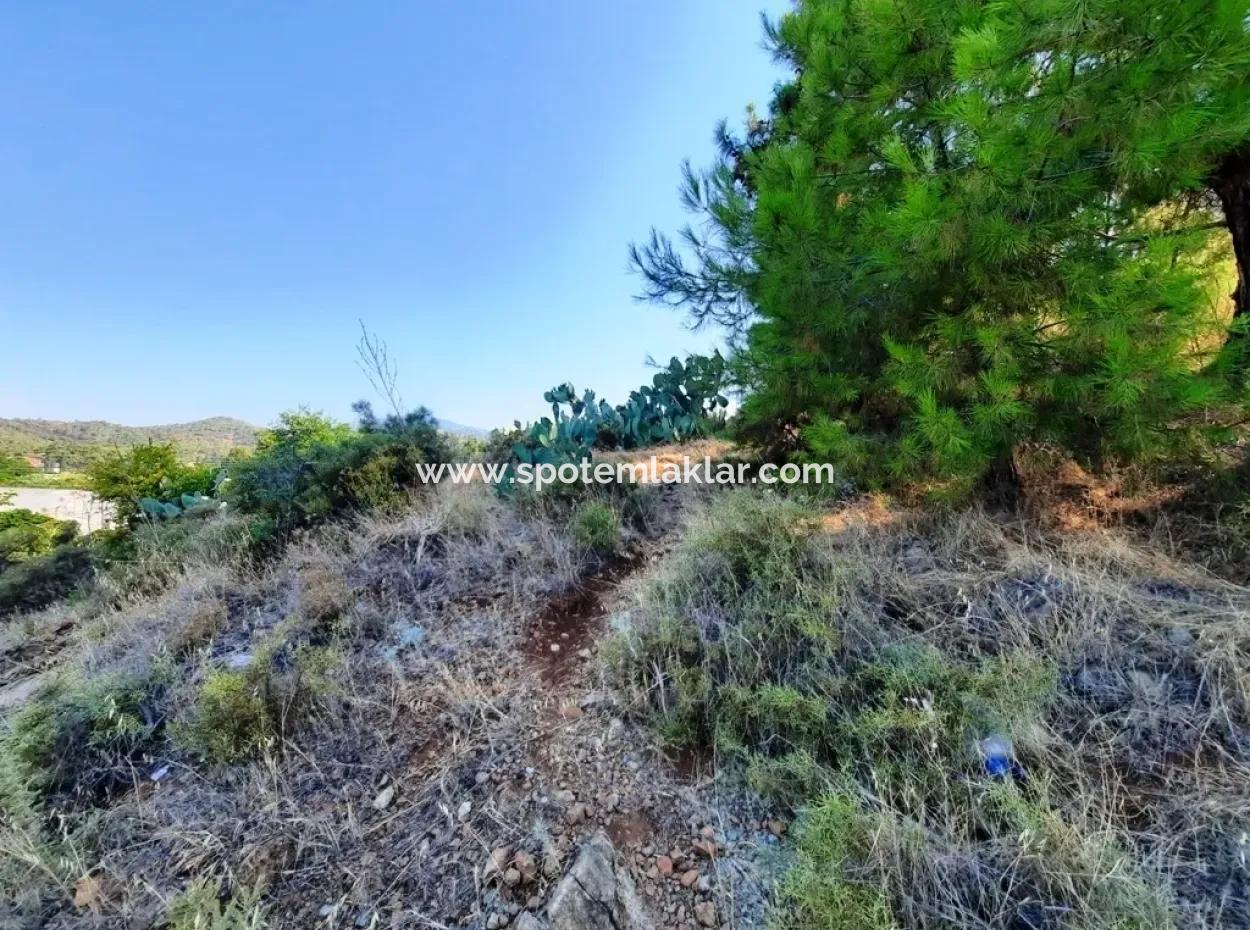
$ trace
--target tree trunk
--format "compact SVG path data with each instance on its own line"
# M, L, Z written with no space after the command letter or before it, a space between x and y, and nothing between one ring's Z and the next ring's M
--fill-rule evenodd
M1219 199L1224 211L1225 221L1231 235L1238 274L1236 286L1232 295L1234 302L1233 321L1237 321L1250 312L1250 146L1244 146L1228 154L1207 180ZM1244 334L1234 332L1230 337L1229 346L1236 349L1238 355L1244 354ZM1245 359L1236 359L1239 368Z

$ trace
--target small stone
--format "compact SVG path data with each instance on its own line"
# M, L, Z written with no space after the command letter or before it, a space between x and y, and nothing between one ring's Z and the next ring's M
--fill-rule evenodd
M494 912L488 916L486 923L487 930L498 930L506 925L506 918L501 914Z
M461 822L467 821L472 811L472 804L468 801L460 803L457 813L457 819Z
M395 789L394 784L389 784L380 791L375 797L371 803L374 808L380 811L385 810L393 801L395 793Z
M584 803L577 803L570 806L566 814L566 820L571 824L576 824L584 822L590 818L590 808Z
M717 914L715 906L712 902L704 901L695 904L694 909L695 917L702 926L711 928L717 926Z
M504 883L509 887L514 887L520 883L521 879L521 873L515 868L509 868L504 872L503 879Z
M550 646L550 651L553 653L558 653L562 650L558 643L551 643Z
M713 840L701 839L693 842L693 847L696 852L702 856L709 859L715 858L718 850L717 844Z
M773 819L768 821L767 825L769 830L774 836L779 837L783 836L787 830L787 824L781 820Z
M561 706L560 710L560 714L563 719L570 720L580 719L584 716L584 712L581 707L576 704L570 703Z
M491 774L487 771L483 770L476 773L475 778L475 783L478 785L482 785L491 780Z
M710 840L714 840L716 835L713 827L709 825L706 825L700 829L700 835L704 838Z
M513 860L514 867L520 876L521 880L528 883L534 881L537 876L537 864L533 856L524 851L518 851Z
M536 916L528 911L519 915L513 923L514 930L542 930L543 925Z
M680 878L681 885L686 888L690 888L695 885L699 878L699 872L694 869L690 869L682 874Z
M562 869L560 857L556 853L552 852L544 856L542 868L543 875L549 879L554 879L560 876Z
M705 875L701 875L696 884L696 890L702 893L706 893L710 891L711 883L709 876Z
M579 650L577 654L579 658L586 659L590 659L592 656L591 650L584 648Z
M660 875L667 877L673 875L674 865L672 859L667 856L659 856L656 861L656 866Z
M552 795L552 800L558 803L567 805L572 803L576 800L576 796L573 791L566 789L556 791Z
M511 849L505 846L496 848L491 852L483 869L483 879L489 879L504 872L511 855Z

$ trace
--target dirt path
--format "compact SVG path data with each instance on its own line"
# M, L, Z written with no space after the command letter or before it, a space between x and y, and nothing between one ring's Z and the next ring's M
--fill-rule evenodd
M659 750L652 734L630 719L629 708L620 706L605 679L598 651L613 625L610 619L628 605L627 591L661 555L654 551L649 559L638 558L617 563L595 575L571 595L556 600L529 624L521 641L522 660L538 686L534 711L539 735L529 745L536 780L556 787L551 796L563 810L563 822L552 829L571 848L599 829L609 836L657 926L678 928L758 926L773 876L760 864L758 852L775 847L780 821L741 795L728 797L718 791L710 755L690 752L669 756Z

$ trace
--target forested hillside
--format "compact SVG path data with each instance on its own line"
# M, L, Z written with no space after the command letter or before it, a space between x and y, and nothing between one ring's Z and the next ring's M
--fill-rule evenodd
M214 417L192 422L151 426L128 426L102 421L70 421L0 418L0 454L17 454L44 453L62 459L68 467L79 467L88 464L105 452L148 443L173 443L180 455L191 461L215 461L223 459L234 449L250 449L256 445L257 429L244 421L227 417Z

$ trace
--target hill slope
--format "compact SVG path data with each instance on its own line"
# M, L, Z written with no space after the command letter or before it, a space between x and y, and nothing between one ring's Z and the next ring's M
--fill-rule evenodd
M223 457L233 448L251 448L256 444L257 428L243 421L227 417L213 417L192 422L151 426L127 426L101 421L65 421L34 419L0 419L0 453L18 454L40 452L53 448L71 458L73 448L100 447L127 447L150 442L173 442L184 456L193 459L215 459Z

